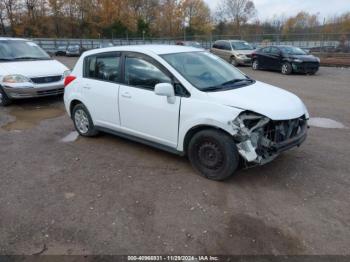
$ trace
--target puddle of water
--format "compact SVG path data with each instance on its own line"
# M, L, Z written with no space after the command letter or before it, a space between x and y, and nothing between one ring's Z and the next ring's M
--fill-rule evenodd
M61 142L67 143L76 141L77 140L79 136L78 132L74 131L72 132L62 139L61 138Z
M1 128L7 131L12 131L16 130L17 131L29 129L34 127L44 120L51 119L64 115L65 112L63 107L53 107L45 106L47 107L40 106L42 107L15 107L10 109L8 113L11 116L15 117L15 121L8 123L1 127Z
M321 118L317 117L315 118L310 118L310 120L308 122L309 125L315 127L333 129L341 129L346 128L343 124L334 120L326 118Z

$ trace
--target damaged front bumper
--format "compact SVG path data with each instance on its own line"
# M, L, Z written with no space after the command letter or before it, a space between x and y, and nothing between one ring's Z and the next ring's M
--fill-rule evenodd
M279 121L274 121L264 116L249 112L244 112L232 122L235 133L234 138L237 143L237 146L239 153L247 163L254 164L264 164L269 162L276 158L282 152L301 145L306 140L307 134L307 121L305 116L296 119Z

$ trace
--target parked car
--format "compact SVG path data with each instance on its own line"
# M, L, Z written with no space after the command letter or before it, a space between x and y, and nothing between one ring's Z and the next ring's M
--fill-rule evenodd
M218 57L206 51L190 47L158 45L116 47L108 50L95 50L84 53L77 63L72 73L65 80L65 93L64 97L65 107L80 135L88 137L96 135L100 131L108 132L181 155L187 155L194 168L205 177L215 180L222 180L231 176L237 169L242 160L246 166L261 165L271 161L284 151L302 144L307 137L307 122L309 115L304 103L294 94L278 88L252 79Z
M57 48L57 49L54 54L56 55L54 56L66 56L67 50L67 46L65 45L59 45Z
M99 44L99 48L103 48L112 47L114 46L113 43L109 42L102 42Z
M69 45L66 52L66 56L79 56L86 50L81 47L82 46L76 45Z
M242 65L251 65L251 54L253 53L254 49L248 42L240 40L219 40L214 43L210 51L214 54L224 59L230 63L235 66Z
M266 69L279 71L283 74L287 75L294 73L292 72L299 73L315 74L319 70L320 64L320 59L312 55L297 47L289 46L269 46L260 49L253 53L253 57L252 68L255 70L262 69Z
M202 48L201 44L199 42L193 41L178 41L177 40L176 45L187 46L189 46L197 48Z
M55 95L62 94L64 90L64 79L70 72L67 67L57 61L52 59L49 55L36 44L28 40L12 38L0 38L0 106L8 106L13 100L18 99Z

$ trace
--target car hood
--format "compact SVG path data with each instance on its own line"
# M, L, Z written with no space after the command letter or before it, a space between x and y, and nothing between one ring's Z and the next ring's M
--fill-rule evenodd
M0 75L17 74L23 75L27 77L51 76L56 75L62 75L64 71L69 69L61 63L55 60L44 60L42 61L24 61L12 62L0 63Z
M290 56L290 58L295 59L299 59L305 62L318 62L318 60L315 56L311 55L294 55Z
M294 119L308 114L303 103L296 95L284 90L262 82L257 81L255 84L227 91L212 92L208 92L209 99L228 106L239 108L245 110L252 111L265 116L273 120L283 120Z

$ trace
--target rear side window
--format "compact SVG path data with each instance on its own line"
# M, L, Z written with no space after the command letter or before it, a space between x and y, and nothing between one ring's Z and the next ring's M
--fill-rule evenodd
M226 50L231 51L232 49L231 44L228 42L223 42L223 49Z
M85 68L84 77L105 81L114 82L119 82L120 78L120 54L116 53L112 53L110 54L105 54L93 56L90 56L85 59Z
M169 77L155 65L150 61L146 59L139 57L126 57L125 62L125 83L131 86L144 88L153 90L156 84L161 83L172 83L171 78Z

